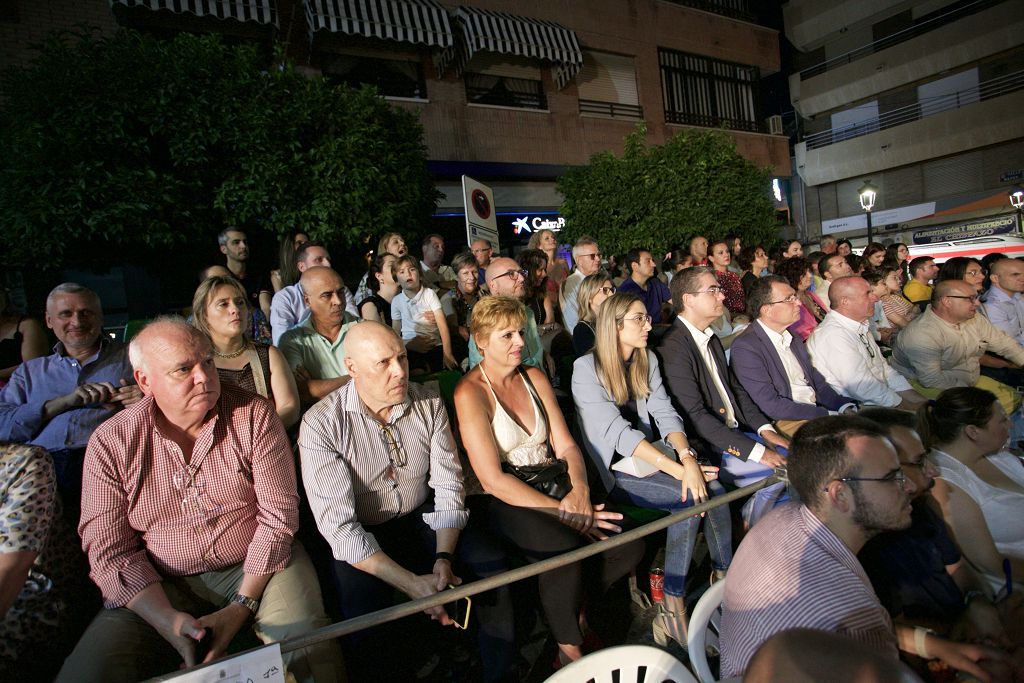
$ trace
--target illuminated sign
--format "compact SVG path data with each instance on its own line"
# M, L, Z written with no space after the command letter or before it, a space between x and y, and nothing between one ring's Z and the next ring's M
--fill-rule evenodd
M776 202L782 202L782 193L780 183L778 178L774 178L772 181L772 191Z
M540 216L532 216L527 215L514 219L512 222L514 235L519 235L525 232L532 233L541 230L549 230L553 232L560 232L564 227L566 222L564 217L552 218L547 218Z

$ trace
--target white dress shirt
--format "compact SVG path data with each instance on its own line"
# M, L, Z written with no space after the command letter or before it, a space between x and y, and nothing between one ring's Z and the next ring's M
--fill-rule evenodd
M577 296L579 287L585 276L577 269L572 272L561 285L559 293L559 303L565 325L565 329L570 332L574 329L579 320L577 313Z
M830 311L809 337L806 344L814 366L837 393L854 398L866 404L893 407L903 400L898 392L913 389L908 381L887 363L870 332L868 322L859 323L835 311Z
M730 429L739 429L739 424L735 416L735 408L730 399L729 394L722 381L723 374L709 348L709 343L715 332L709 327L705 330L699 330L682 316L678 316L690 333L696 344L726 410L725 423ZM760 462L765 450L764 444L757 443L751 451L747 461ZM757 430L759 436L762 431L772 429L771 423L760 426Z
M812 405L817 405L816 394L791 348L792 334L786 329L780 334L771 329L758 318L757 322L762 328L776 349L790 384L791 395L794 402Z

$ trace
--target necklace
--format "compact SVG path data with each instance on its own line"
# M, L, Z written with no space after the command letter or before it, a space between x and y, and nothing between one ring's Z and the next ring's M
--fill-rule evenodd
M227 353L222 353L214 349L213 354L219 358L230 359L235 358L239 356L248 348L248 343L243 341L243 344L235 351Z

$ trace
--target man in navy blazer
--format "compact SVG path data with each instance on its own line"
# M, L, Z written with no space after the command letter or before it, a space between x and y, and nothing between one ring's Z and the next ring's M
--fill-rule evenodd
M839 395L813 366L802 340L786 329L800 318L800 304L795 292L786 279L778 276L761 277L752 289L748 298L748 312L754 320L733 342L731 349L731 368L739 381L763 413L775 421L804 421L828 415L856 403L853 399ZM785 432L790 430L776 424Z

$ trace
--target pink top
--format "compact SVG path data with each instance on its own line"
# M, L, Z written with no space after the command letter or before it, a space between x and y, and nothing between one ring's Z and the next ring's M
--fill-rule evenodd
M190 463L186 464L178 445L163 434L156 423L156 404L150 396L112 417L93 433L85 457L80 533L90 561L90 576L102 591L106 608L125 606L143 588L161 580L161 576L184 576L219 570L244 562L244 573L260 576L275 573L289 563L293 538L298 526L298 499L293 455L281 422L269 401L231 386L222 385L220 398L196 439Z
M800 317L798 321L789 326L788 330L794 335L800 336L801 340L806 341L811 332L817 327L818 321L808 307L801 301L800 313ZM827 308L815 294L811 292L805 292L820 307L823 312L827 312Z

